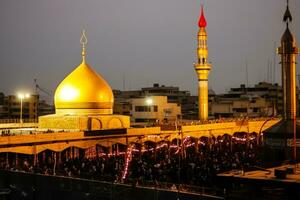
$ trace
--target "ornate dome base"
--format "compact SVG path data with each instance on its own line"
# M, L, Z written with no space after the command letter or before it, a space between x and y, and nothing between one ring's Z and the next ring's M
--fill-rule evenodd
M56 114L61 115L109 115L107 114L111 115L113 113L113 109L56 109Z
M92 114L86 115L74 115L56 114L48 115L39 117L39 129L66 130L80 131L91 130L113 129L124 128L130 128L130 117L122 115L90 115Z

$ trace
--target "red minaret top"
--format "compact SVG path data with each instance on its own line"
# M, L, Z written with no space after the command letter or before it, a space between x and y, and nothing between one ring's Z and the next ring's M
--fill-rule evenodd
M203 5L201 5L201 14L198 24L200 28L205 28L207 24L204 14L203 7Z

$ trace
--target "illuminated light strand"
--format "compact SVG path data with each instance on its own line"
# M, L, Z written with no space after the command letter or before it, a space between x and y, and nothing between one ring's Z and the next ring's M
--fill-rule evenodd
M132 152L139 152L139 150L137 149L132 149Z
M232 137L233 140L239 141L243 141L243 142L247 141L247 138L244 138Z
M162 144L160 146L156 147L156 149L160 149L164 147L167 147L169 145L166 143Z
M155 149L158 150L164 147L167 147L168 145L169 144L165 143L163 144L162 144L158 146L155 148L146 149L141 151L141 152L145 152L154 151Z
M98 156L101 157L108 155L105 153L98 153Z
M186 147L190 147L195 145L195 143L191 143L191 144L186 145Z
M184 139L183 144L184 144L189 141L191 137L189 136L188 136Z
M125 164L125 166L122 177L123 180L126 179L128 172L129 165L132 159L132 153L134 146L134 144L132 144L129 148L128 146L127 152L127 156Z
M108 154L103 154L105 155L109 156L107 157L116 156L116 155L115 153L110 153ZM127 152L119 152L117 155L122 155L123 155Z
M147 138L157 138L161 136L158 135L148 135Z
M257 139L255 138L257 137L251 137L248 139L253 140Z
M114 153L107 153L109 154L105 153L99 153L100 155L100 157L107 156L109 157L116 156L116 154ZM117 155L118 156L119 155L123 155L127 152L119 152Z
M175 153L176 154L178 154L180 152L181 148L180 146Z

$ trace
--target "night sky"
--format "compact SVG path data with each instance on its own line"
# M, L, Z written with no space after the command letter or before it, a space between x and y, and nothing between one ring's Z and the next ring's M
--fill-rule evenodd
M286 0L83 0L0 0L0 58L1 62L0 75L0 90L8 94L14 94L21 90L30 92L34 91L34 81L35 77L41 87L53 93L59 82L81 62L81 46L79 42L82 28L86 29L88 38L87 53L87 62L106 79L113 89L138 89L142 87L150 86L155 82L166 85L178 86L184 90L189 90L196 95L197 80L193 65L196 59L197 34L198 30L197 23L200 12L200 5L204 3L205 15L208 23L207 28L208 38L209 60L212 64L208 87L216 92L221 93L246 82L246 63L247 61L249 85L253 85L259 81L267 81L271 79L268 74L268 63L274 61L274 42L278 47L281 36L286 28L282 20L286 5ZM290 0L290 9L293 16L293 23L289 26L299 42L300 38L300 12L295 9L300 7L300 0ZM280 65L275 65L276 82L280 82ZM275 63L279 63L279 58L277 54Z

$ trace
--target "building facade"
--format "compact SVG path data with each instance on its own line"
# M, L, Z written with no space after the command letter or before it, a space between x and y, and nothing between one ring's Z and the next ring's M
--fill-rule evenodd
M282 88L277 84L273 84L264 82L260 82L253 87L246 87L245 85L235 88L231 88L228 93L215 96L211 104L211 115L216 118L225 117L262 117L277 116L281 114L283 109L282 102Z
M45 100L41 100L39 99L39 95L36 95L32 94L34 95L30 95L26 98L22 99L22 119L26 121L37 121L38 116L40 116L53 113L54 111L54 107L46 102ZM16 121L20 119L21 117L21 99L17 97L19 96L14 95L10 95L6 96L2 93L0 93L0 119L10 120L14 120Z
M3 113L1 117L3 119L20 119L21 117L21 99L19 98L15 95L9 95L4 97L3 108ZM22 117L23 119L36 120L38 115L38 111L37 111L39 99L37 95L31 95L27 98L22 99Z
M168 100L166 96L147 96L149 97L131 99L131 120L132 122L141 123L160 123L173 121L173 122L179 119L181 119L181 108L180 104L176 103L172 103L168 102Z
M197 119L198 115L198 96L191 96L190 91L182 90L178 87L161 85L155 82L152 87L145 87L140 90L125 91L115 90L113 91L115 99L114 106L114 113L117 114L130 115L132 108L131 100L134 99L145 98L149 96L165 96L169 104L170 103L175 103L180 105L181 109L181 119Z

